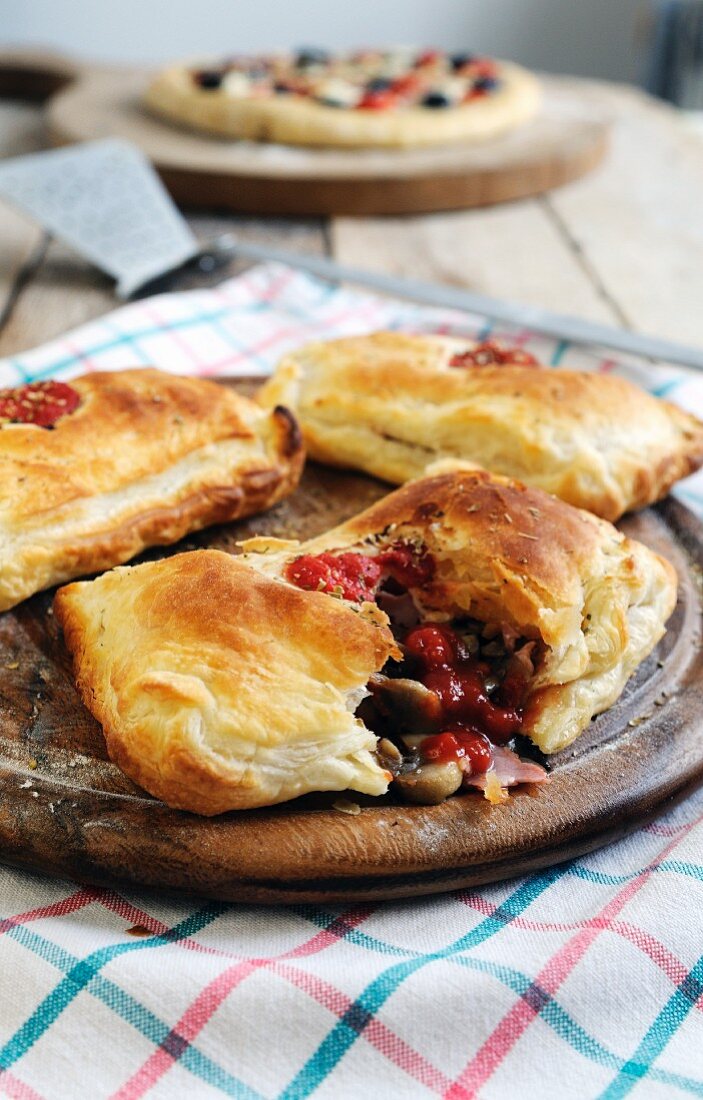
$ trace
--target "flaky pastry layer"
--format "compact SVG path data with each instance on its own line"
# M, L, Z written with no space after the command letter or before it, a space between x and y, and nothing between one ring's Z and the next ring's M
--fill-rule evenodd
M116 569L91 582L77 582L59 590L53 606L73 659L79 689L85 703L102 726L111 758L137 783L172 806L206 815L278 803L312 791L351 789L373 795L386 791L389 777L371 754L377 740L353 714L370 675L381 667L396 646L381 614L371 606L361 615L319 593L308 593L265 577L221 551L205 550L176 555L163 561Z
M190 531L264 510L291 491L299 479L304 455L295 419L283 408L265 412L252 402L215 383L146 369L85 375L70 382L82 398L79 408L48 430L33 425L5 424L0 428L0 611L8 608L44 587L124 562L147 546L175 542Z
M310 456L324 463L360 469L397 484L419 476L438 458L463 459L500 474L517 478L614 522L626 511L660 500L677 480L688 475L703 463L703 424L690 414L616 376L508 365L450 367L452 356L469 348L472 342L453 338L383 332L305 346L281 361L272 379L262 389L258 398L267 408L280 403L292 408L299 417Z

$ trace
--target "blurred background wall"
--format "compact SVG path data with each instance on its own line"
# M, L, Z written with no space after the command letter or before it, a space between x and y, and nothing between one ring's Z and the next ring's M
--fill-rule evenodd
M0 46L46 46L99 60L154 62L180 57L298 45L337 47L402 43L474 50L513 58L538 69L636 82L642 75L638 46L638 29L652 7L650 0L199 0L51 0L0 0Z

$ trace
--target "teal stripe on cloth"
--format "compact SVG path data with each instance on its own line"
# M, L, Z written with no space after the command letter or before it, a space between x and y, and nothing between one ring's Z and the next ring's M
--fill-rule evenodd
M665 860L637 871L622 875L609 874L604 872L595 871L577 864L571 869L570 873L578 878L602 885L620 885L638 878L645 873L672 873L686 876L703 882L703 866L694 863L678 861Z
M221 904L209 904L186 918L167 933L127 943L113 945L95 952L82 961L20 924L6 932L44 960L64 971L64 977L0 1051L0 1067L7 1069L21 1058L52 1026L60 1015L83 989L97 997L158 1047L171 1034L171 1028L118 986L100 975L100 970L114 958L127 952L164 946L197 933L231 907ZM227 1072L224 1068L188 1043L179 1060L191 1072L236 1100L261 1100L260 1095Z
M540 989L529 975L512 967L497 964L491 961L457 953L445 956L442 960L452 965L482 973L494 978L517 995L528 1000L530 1004L539 1003L540 1007L537 1013L559 1038L569 1045L586 1059L618 1073L625 1065L626 1059L614 1053L592 1036L569 1015L557 998ZM378 954L424 960L428 957L422 952L401 948L371 936L358 928L349 926L343 933L342 939L353 945ZM674 1086L695 1096L703 1096L703 1081L651 1068L648 1076L659 1083ZM306 912L307 907L300 907L296 912L319 927L325 927L327 922L322 920L322 911ZM508 912L504 904L493 914L507 926L517 914ZM639 877L640 873L615 878L618 884ZM576 873L579 865L569 865L566 873ZM470 950L477 945L471 944L465 950Z
M648 1076L653 1077L652 1064L665 1048L679 1029L697 1002L703 995L703 955L698 961L663 1007L647 1031L632 1058L623 1065L616 1078L600 1095L599 1100L621 1100L643 1079ZM703 1096L703 1082L700 1090ZM703 1057L699 1048L699 1056Z
M151 325L129 333L117 332L115 336L74 352L61 356L39 370L35 371L25 366L21 355L8 358L7 363L17 370L24 381L36 381L52 375L57 372L76 366L83 359L92 359L107 352L111 352L123 346L130 346L137 354L138 341L169 331L180 331L197 325L214 323L229 315L230 311L225 308L212 313L204 313L185 318L170 320L166 326ZM100 325L105 325L101 319Z
M406 978L431 962L445 959L485 941L504 929L514 917L523 912L532 902L566 873L568 863L533 876L524 883L499 906L495 913L485 918L472 930L447 947L397 964L381 973L362 993L328 1034L313 1055L280 1094L279 1100L303 1100L317 1089L363 1032L368 1023Z

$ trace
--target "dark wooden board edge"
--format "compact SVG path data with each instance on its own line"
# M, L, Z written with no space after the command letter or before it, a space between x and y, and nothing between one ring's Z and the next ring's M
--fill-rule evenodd
M44 852L40 849L13 851L5 829L5 808L0 816L0 845L3 864L34 873L63 877L85 885L130 890L138 889L178 897L204 898L242 904L288 905L293 904L341 904L394 901L477 887L538 872L589 854L623 838L672 809L696 791L703 782L702 764L679 783L669 784L613 812L604 827L586 831L570 839L516 853L513 857L482 864L470 864L419 871L403 871L391 876L386 872L375 876L366 868L363 873L309 878L283 878L272 875L268 878L238 877L214 884L202 882L191 868L160 864L157 876L145 869L153 864L154 851L146 844L143 862L137 857L126 874L117 862L95 859L88 855L78 859L72 851ZM0 791L8 813L13 814L13 805L7 805L6 775L0 773ZM48 796L61 797L59 788L42 791L49 805ZM118 851L120 833L117 829L112 854ZM190 871L191 882L184 885ZM119 805L113 812L120 815Z
M507 168L476 170L469 175L448 173L435 176L393 177L375 180L361 177L345 180L258 177L192 172L156 164L159 175L176 202L183 207L211 207L248 214L268 214L280 216L384 216L421 214L481 207L529 198L578 179L592 170L602 161L609 147L609 132L604 128L591 144L570 157L513 166ZM49 134L53 143L61 144L60 136L54 130Z

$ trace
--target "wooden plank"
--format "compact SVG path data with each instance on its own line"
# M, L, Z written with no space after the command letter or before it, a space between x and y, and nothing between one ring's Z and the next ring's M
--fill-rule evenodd
M0 333L0 358L33 347L57 336L75 326L102 314L117 304L109 280L97 274L94 269L59 243L52 241L32 275L19 292L11 313Z
M632 88L568 80L570 90L578 89L590 111L612 118L612 150L602 167L579 181L553 191L541 199L478 212L410 219L377 219L360 223L338 218L332 226L333 251L340 259L402 274L435 279L510 298L683 341L703 343L703 265L699 264L703 240L703 208L700 197L703 174L703 142L677 111Z
M632 89L588 85L586 91L594 104L609 111L614 118L611 153L601 167L588 177L551 193L548 202L604 293L617 302L623 317L632 328L695 344L703 344L703 263L703 205L700 201L703 177L703 142L677 111Z
M497 297L513 299L559 311L574 313L596 321L612 322L617 319L611 304L602 296L541 200L529 200L485 210L440 214L412 218L334 219L331 228L332 254L341 261L361 267L468 288Z

